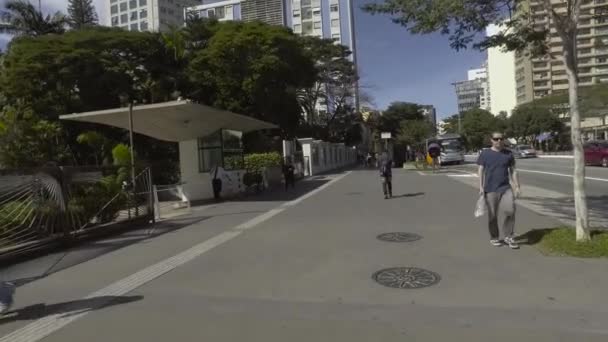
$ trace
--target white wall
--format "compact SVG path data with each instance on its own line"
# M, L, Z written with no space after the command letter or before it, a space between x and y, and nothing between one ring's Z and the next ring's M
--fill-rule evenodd
M514 52L510 52L502 51L500 47L497 47L488 49L488 79L491 97L491 105L492 113L497 115L502 111L506 111L510 116L517 103L515 72L515 56ZM487 35L491 36L500 32L500 26L492 25L487 28Z
M330 171L356 164L357 160L357 152L354 148L345 146L344 144L338 144L315 140L309 138L305 139L299 139L300 143L301 143L304 156L309 158L311 175L316 175L321 173ZM315 165L313 158L313 150L316 148L319 152L318 157L319 155L318 163Z
M179 151L181 178L184 192L188 200L200 200L213 198L213 191L211 182L212 178L211 174L207 172L199 172L198 157L198 145L197 140L179 142ZM228 198L237 195L244 190L243 180L244 170L237 170L235 171L227 171L217 174L222 180L222 188L221 197Z

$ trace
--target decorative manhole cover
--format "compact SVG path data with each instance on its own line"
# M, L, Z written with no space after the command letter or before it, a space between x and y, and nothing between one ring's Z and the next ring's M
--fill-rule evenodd
M420 240L422 237L419 235L413 233L401 232L392 232L388 233L384 233L377 236L377 239L384 241L393 242L410 242Z
M380 284L388 287L404 289L413 289L431 286L437 284L440 280L440 276L436 273L423 269L412 267L398 267L394 268L389 268L381 270L373 274L372 278Z

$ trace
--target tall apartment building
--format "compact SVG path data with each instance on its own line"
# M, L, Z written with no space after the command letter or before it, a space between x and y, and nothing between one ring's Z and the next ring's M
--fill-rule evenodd
M491 110L493 114L497 115L501 112L506 112L509 117L517 104L515 68L515 53L511 51L505 51L500 47L494 47L487 50L487 75L489 90L489 94L491 94ZM496 25L490 25L486 31L488 37L498 34L502 31L501 27Z
M201 4L187 9L188 13L202 17L213 17L219 20L241 20L248 21L259 20L271 24L291 27L295 34L314 36L330 39L348 47L353 53L352 59L356 64L356 51L353 6L353 0L202 0Z
M479 108L491 111L491 96L488 82L487 63L481 68L475 69L470 69L468 72L468 80L453 83L457 98L459 112L463 112L475 108Z
M106 26L119 27L127 30L136 31L164 31L173 26L178 27L184 25L184 8L195 5L201 1L193 0L107 0L107 11L110 15L107 17Z
M568 91L568 82L565 67L562 61L556 58L552 59L548 57L538 58L532 58L524 53L516 54L516 70L517 104L525 103L555 93ZM608 19L605 15L594 18L584 18L579 21L578 46L580 86L587 86L599 83L608 83ZM550 53L557 56L561 54L562 48L562 41L553 27L545 10L541 0L529 0L520 10L529 13L536 26L541 27L550 27ZM581 6L581 15L589 16L608 10L608 0L584 0ZM567 11L566 2L557 0L551 0L555 10L560 13Z

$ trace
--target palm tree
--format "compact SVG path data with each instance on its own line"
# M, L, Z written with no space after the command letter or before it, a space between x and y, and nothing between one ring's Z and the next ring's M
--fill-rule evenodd
M5 6L6 10L0 13L0 33L7 33L19 35L38 36L48 34L60 34L65 32L65 28L68 22L66 17L62 13L58 12L52 15L45 16L31 4L22 0L9 0Z

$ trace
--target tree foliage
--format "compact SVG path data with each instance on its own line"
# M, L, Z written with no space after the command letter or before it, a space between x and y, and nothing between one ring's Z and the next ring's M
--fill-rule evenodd
M214 106L279 124L286 136L293 135L300 119L300 109L295 90L312 86L315 80L315 73L313 61L305 55L298 41L298 37L286 28L258 23L227 22L220 24L215 33L209 40L206 48L194 52L188 70L193 87L189 97Z
M393 136L397 136L400 134L402 126L401 125L402 121L409 121L422 120L423 116L421 112L421 106L415 103L403 102L392 102L382 114L378 124L378 129L382 132L390 132Z
M5 5L6 10L3 14L7 23L0 25L0 32L18 35L35 36L39 36L49 34L59 34L63 33L68 22L67 18L62 13L58 12L46 16L35 8L32 4L23 0L9 0Z
M68 0L68 18L69 24L72 29L81 29L87 27L96 25L98 21L98 17L93 4L91 0Z

